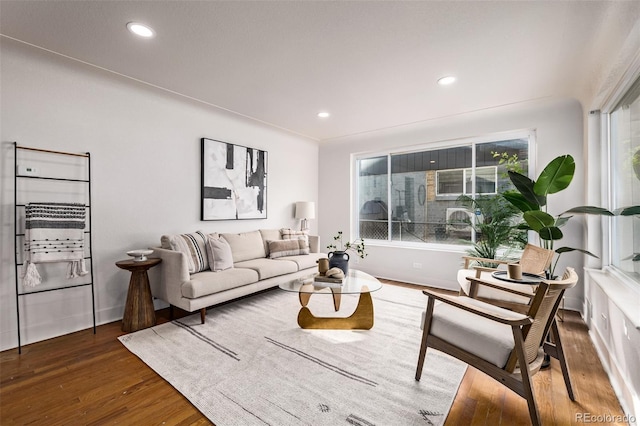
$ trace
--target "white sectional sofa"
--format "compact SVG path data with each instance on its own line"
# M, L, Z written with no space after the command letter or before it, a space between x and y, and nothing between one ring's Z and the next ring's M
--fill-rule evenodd
M263 229L241 233L207 233L200 231L190 234L163 235L161 239L161 248L154 248L151 257L160 257L162 261L152 272L152 293L156 297L189 312L200 311L202 323L204 324L207 307L276 286L284 282L312 276L317 270L317 260L328 255L319 251L319 238L315 236L301 236L299 232L283 229ZM216 260L211 258L212 250L207 244L208 239L219 239L221 236L230 247L234 265L227 269L214 271L213 264L219 265ZM304 250L304 243L300 243L301 250L286 251L281 248L290 245L287 241L303 239L308 239L308 249ZM289 255L289 253L309 253Z

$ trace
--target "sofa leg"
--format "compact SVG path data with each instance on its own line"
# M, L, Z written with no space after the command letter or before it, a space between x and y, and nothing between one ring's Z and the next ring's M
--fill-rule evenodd
M207 308L203 308L200 310L201 324L203 324L205 323L206 309Z
M174 307L171 303L169 306L169 315L171 322L174 318Z

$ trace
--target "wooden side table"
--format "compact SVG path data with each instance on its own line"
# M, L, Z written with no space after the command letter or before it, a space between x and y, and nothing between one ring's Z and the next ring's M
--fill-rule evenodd
M152 267L160 263L163 260L159 258L149 258L144 261L123 260L116 262L116 266L131 272L128 293L122 323L122 332L133 332L141 329L150 327L156 325L156 319L149 282L147 271Z

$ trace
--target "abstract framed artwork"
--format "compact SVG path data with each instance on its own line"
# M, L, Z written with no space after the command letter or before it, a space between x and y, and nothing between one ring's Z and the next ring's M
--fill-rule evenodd
M264 151L206 138L201 138L201 220L267 219L267 187L268 153Z

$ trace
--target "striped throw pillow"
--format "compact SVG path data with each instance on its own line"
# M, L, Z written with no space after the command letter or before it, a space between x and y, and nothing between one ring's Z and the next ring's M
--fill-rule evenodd
M209 264L207 256L206 245L208 236L201 231L198 231L194 233L163 236L163 239L167 238L171 250L182 252L186 255L189 271L189 273L194 273L203 271L209 269Z
M269 257L273 259L286 256L303 255L309 255L309 244L302 239L291 239L287 240L268 241L269 249Z

